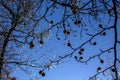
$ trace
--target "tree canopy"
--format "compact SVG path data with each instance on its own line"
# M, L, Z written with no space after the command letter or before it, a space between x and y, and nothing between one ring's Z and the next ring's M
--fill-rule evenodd
M119 25L120 21L120 1L118 0L0 0L0 78L3 79L9 78L13 80L17 79L15 77L11 78L10 77L9 74L17 67L26 72L26 73L30 73L29 70L34 68L37 69L39 74L44 77L45 76L45 72L43 71L49 70L52 65L53 67L53 64L57 66L58 65L63 61L68 58L73 58L82 65L82 64L86 64L86 67L92 61L97 61L98 65L96 68L96 74L95 74L88 79L91 80L96 80L96 79L100 74L102 78L103 77L106 76L111 77L111 79L119 80L120 78L119 71L120 73L120 56L119 52L120 46L120 29ZM48 47L52 46L52 44L59 44L57 43L62 43L62 44L65 48L69 49L69 52L65 53L62 55L58 55L54 58L50 58L47 56L48 58L44 60L42 59L46 54L40 53L42 54L33 54L29 52L33 51L33 52L36 51L42 47L46 44L48 44ZM53 42L54 43L46 43L52 38ZM25 51L23 50L28 51L28 52L23 52ZM40 46L39 48L37 47ZM20 49L23 48L22 50ZM50 55L53 56L55 55Z

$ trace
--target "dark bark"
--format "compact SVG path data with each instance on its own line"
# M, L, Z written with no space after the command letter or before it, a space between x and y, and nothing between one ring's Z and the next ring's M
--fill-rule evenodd
M117 26L118 18L117 14L117 10L116 6L117 8L116 1L117 0L112 0L113 4L114 16L115 14L114 23L114 39L115 37L114 46L114 64L115 72L115 76L116 80L118 80L118 76L117 63L117 35L118 37L117 30Z
M5 53L7 45L8 44L11 33L15 30L15 28L17 25L16 21L18 20L14 20L14 21L11 28L10 29L7 36L4 41L3 48L2 46L2 51L0 55L0 74L2 74L2 71L4 63L3 64L4 61Z

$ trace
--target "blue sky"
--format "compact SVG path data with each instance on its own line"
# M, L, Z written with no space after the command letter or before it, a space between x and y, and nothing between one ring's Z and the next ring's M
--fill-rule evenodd
M62 61L60 65L57 66L52 68L53 69L47 70L45 71L46 75L45 77L41 77L38 73L38 72L40 69L35 70L35 72L33 69L32 76L36 76L36 75L38 76L38 80L62 80L60 79L65 80L88 80L89 77L96 73L98 65L99 66L106 66L108 65L107 61L102 65L100 64L98 59L93 60L89 62L88 61L88 65L82 64L77 62L74 58L74 55L72 58L68 58ZM55 38L54 31L53 32L51 31L52 36L47 40L45 41L43 46L41 48L39 44L36 44L35 48L32 50L33 49L29 49L29 45L25 45L27 46L23 47L23 51L27 51L27 54L30 54L34 55L34 58L38 57L40 55L45 53L46 54L47 54L43 60L44 61L46 61L48 56L48 54L51 58L51 59L58 56L59 55L63 55L67 53L71 52L71 49L68 47L64 45L65 40L60 41ZM85 46L85 53L83 55L85 60L86 59L88 58L86 57L93 55L93 54L97 54L99 49L95 49L101 47L101 49L104 49L108 47L108 46L112 46L111 42L113 41L113 37L110 36L113 36L112 31L113 30L111 30L106 33L109 34L105 37L106 36L101 36L101 38L96 38L93 40L97 41L98 46L97 44L94 48L94 46L90 46L90 45ZM22 72L21 71L19 75L17 71L13 74L17 74L16 77L18 74L18 79L23 80L28 80L29 76L28 76ZM74 46L76 46L81 43L84 42L85 39L88 39L86 38L84 38L80 40L73 40L75 39L71 37L71 40ZM106 58L107 55L103 55L105 56L102 56L102 58ZM77 53L74 54L77 55ZM61 36L63 36L62 34ZM104 39L104 43L103 41ZM26 53L25 54L26 56ZM18 70L19 72L19 69Z
M28 60L32 58L32 59L36 59L42 56L44 56L42 58L38 60L39 65L40 64L44 64L48 62L51 58L51 60L58 57L59 56L63 56L64 54L68 54L72 52L73 50L67 46L67 43L70 41L73 47L76 48L78 47L83 43L85 42L92 36L86 35L86 33L95 34L100 31L102 31L102 29L98 28L99 23L100 24L104 24L102 25L107 28L108 27L113 26L113 18L109 24L107 24L107 23L109 19L108 17L109 15L102 14L102 12L98 18L97 16L97 21L95 21L96 19L91 17L88 15L74 15L71 17L77 17L73 20L69 18L67 21L70 22L71 25L70 26L72 27L66 26L66 29L71 30L73 30L73 32L78 31L75 33L77 37L74 37L74 33L71 32L70 35L65 35L63 32L63 27L62 22L60 25L56 25L60 28L58 33L60 40L57 40L56 35L57 28L53 28L53 29L49 31L49 39L45 40L44 39L44 44L42 45L39 44L40 39L36 39L32 42L35 44L35 47L32 49L29 48L29 45L26 45L26 44L21 47L16 49L14 46L14 48L15 52L21 55L17 59L22 61L24 59ZM98 58L96 58L88 62L86 66L86 64L82 64L78 62L74 59L74 56L76 56L80 57L81 55L77 54L80 49L78 49L73 55L71 58L69 58L63 59L60 63L62 64L56 65L52 69L48 70L45 70L46 75L45 77L41 77L39 74L39 70L41 70L41 68L36 69L28 68L30 67L24 68L29 70L31 74L26 74L18 68L14 68L13 70L14 70L12 74L10 75L17 77L18 80L29 80L30 76L31 77L33 78L37 76L38 78L35 80L88 80L88 78L96 73L98 67L102 67L102 69L107 68L105 67L110 66L113 59L113 52L109 53L111 54L106 53L100 57L100 58L104 60L106 62L103 64L101 64ZM94 38L91 42L95 42L98 44L96 45L90 45L90 43L88 43L82 47L85 50L82 56L83 58L83 60L86 60L93 55L100 53L100 50L105 50L113 46L114 38L114 34L113 29L112 29L105 31L106 35L105 36L101 34ZM56 13L51 16L50 17L51 9L50 11L46 16L46 17L49 21L53 21L53 25L49 23L44 20L41 20L37 26L38 27L34 30L38 33L52 26L58 22L65 17L62 17L64 9L65 8L63 8L59 6L61 8L55 10ZM75 20L79 20L79 19L83 22L79 25L75 25L74 22ZM40 12L36 13L37 14L41 13L44 14L45 6L47 4L44 4L44 5ZM101 80L106 80L104 76L104 79L102 78ZM118 27L118 32L120 29L120 27ZM108 74L109 76L109 73L105 73ZM13 43L9 44L12 45L12 44ZM102 77L100 76L99 76L100 78ZM107 79L109 77L108 75Z

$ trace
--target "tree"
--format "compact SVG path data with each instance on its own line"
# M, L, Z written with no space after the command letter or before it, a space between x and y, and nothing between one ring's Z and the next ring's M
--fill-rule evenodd
M58 65L60 61L64 60L66 58L70 57L74 57L77 62L88 64L88 62L96 60L99 60L101 64L107 63L107 58L111 58L111 60L109 64L109 66L105 66L105 68L98 66L96 70L97 70L96 74L89 78L91 80L95 79L96 80L96 77L100 75L105 75L109 73L110 72L113 74L112 79L114 79L118 80L120 77L118 74L120 65L119 66L120 61L119 57L119 47L120 43L119 36L119 21L120 11L119 13L120 5L120 1L118 0L45 0L0 0L0 19L1 17L0 24L0 50L0 70L1 78L3 78L2 74L3 75L6 74L11 69L16 66L23 70L26 72L25 68L26 69L27 67L34 68L42 68L39 72L42 76L45 76L44 70L49 69L52 64ZM20 47L20 46L27 45L32 49L35 47L35 43L39 43L39 44L44 46L44 40L48 38L50 35L50 31L52 31L56 34L52 34L59 40L65 40L65 46L68 46L71 50L71 52L62 56L57 56L59 57L52 60L50 58L48 64L39 64L40 58L41 60L42 55L36 59L28 59L30 55L29 54L25 54L26 58L21 54L23 53L17 53L14 51ZM109 38L109 41L105 41L106 43L110 43L111 44L106 47L104 47L104 43L105 42L99 40L104 39L102 40L107 39ZM86 55L90 50L94 50L92 54ZM80 41L80 43L75 43L74 39L76 39ZM114 36L114 40L110 40L111 39L113 39L110 35ZM91 49L86 50L88 49L87 48L91 47ZM108 57L102 58L107 55ZM41 27L43 26L48 26L46 27ZM59 15L59 17L55 17Z

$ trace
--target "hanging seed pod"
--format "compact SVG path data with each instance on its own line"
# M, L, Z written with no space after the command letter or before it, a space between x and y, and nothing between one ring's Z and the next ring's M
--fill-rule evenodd
M53 21L51 19L50 23L53 24Z
M40 69L39 73L43 78L45 75L44 71L41 71Z
M40 40L40 44L43 44L43 42L44 41Z
M30 44L30 48L33 49L34 47L33 41L31 41Z
M103 32L102 35L105 36L106 34L106 32Z
M69 35L70 35L70 31L66 31L66 34Z
M111 71L114 72L115 72L115 68L112 68Z
M99 24L99 28L103 28L102 24Z
M80 51L83 52L84 52L84 48L81 48Z
M76 56L73 57L77 60L79 58Z
M69 43L68 41L67 46L69 46L70 48L71 45L70 41Z
M66 34L66 30L64 30L63 33Z
M93 43L94 47L97 43L95 42Z
M77 53L80 55L84 54L80 51Z
M105 61L101 59L100 62L101 63L103 64L104 62Z
M78 24L82 23L80 22L82 21L78 20Z
M82 56L78 59L82 60L84 58Z
M98 67L97 70L99 71L103 68L100 67Z

